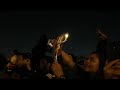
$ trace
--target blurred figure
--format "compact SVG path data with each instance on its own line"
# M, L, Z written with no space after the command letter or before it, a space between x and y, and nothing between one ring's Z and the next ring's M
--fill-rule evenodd
M119 41L117 41L111 42L113 41L109 39L108 36L99 29L97 29L97 33L99 37L100 40L99 41L96 51L99 52L100 58L102 62L100 66L101 70L101 72L103 72L105 77L103 78L107 79L105 78L114 79L113 77L114 77L116 78L120 78L120 75L119 70L120 70L119 66L120 52L120 45ZM115 73L118 72L116 77ZM116 68L113 69L114 65ZM109 77L111 75L112 77ZM104 70L103 68L104 66ZM109 71L109 75L108 73Z
M48 56L46 56L42 58L39 60L38 66L39 65L37 73L36 71L32 77L32 79L53 79L54 77L53 72L51 70L51 66L53 62L53 58Z
M38 63L40 62L40 59L44 58L46 56L46 52L50 52L51 51L47 44L47 42L48 40L46 35L41 35L39 40L37 44L32 48L32 60L31 58L32 68L35 70L33 71L39 72L39 68L40 70L39 65Z
M6 64L7 66L7 60L4 55L0 54L0 79L10 79L10 75L9 77L8 73L5 72Z
M19 79L24 79L29 78L32 70L31 65L30 59L27 55L23 53L18 53L20 54L14 54L8 59L10 59L7 65L6 64L7 70L7 71L12 78L13 76L13 80L14 79L17 77L17 80L19 76ZM16 77L14 78L15 75Z

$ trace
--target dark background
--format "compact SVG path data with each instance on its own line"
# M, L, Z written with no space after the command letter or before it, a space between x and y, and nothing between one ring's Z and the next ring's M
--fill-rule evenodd
M101 11L91 10L21 10L17 9L19 10L15 10L1 11L0 14L0 23L1 21L0 28L0 53L2 53L6 55L12 52L13 49L17 49L23 52L30 52L32 48L36 45L39 40L40 35L45 34L50 38L55 38L62 33L67 32L71 35L65 45L65 49L68 53L69 52L76 54L76 55L85 54L85 55L90 53L91 51L95 50L98 40L96 33L96 29L97 27L101 27L103 30L103 31L107 33L109 37L113 40L120 40L120 10L108 10L104 11L100 10Z

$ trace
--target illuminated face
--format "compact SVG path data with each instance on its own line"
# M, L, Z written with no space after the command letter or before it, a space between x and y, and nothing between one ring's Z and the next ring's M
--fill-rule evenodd
M13 55L10 60L11 60L11 63L14 64L16 63L17 59L17 55Z
M97 72L99 68L99 58L97 54L91 54L88 58L84 63L84 70L87 72Z
M13 55L12 57L11 55L10 61L7 65L8 68L11 69L16 66L19 66L26 65L26 61L27 60L23 59L22 55Z
M13 55L9 57L9 61L10 61L7 65L8 68L11 69L16 66L17 56L18 55Z

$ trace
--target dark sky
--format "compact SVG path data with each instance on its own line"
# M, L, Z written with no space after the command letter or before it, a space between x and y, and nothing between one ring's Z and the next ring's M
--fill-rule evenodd
M1 41L0 48L0 53L8 54L9 53L15 48L21 51L31 51L31 50L35 44L36 45L39 39L40 35L45 34L47 34L50 38L54 38L61 34L61 33L68 32L70 33L70 36L68 40L65 45L66 51L69 52L75 53L76 55L83 54L87 54L94 50L95 50L96 44L97 46L98 39L95 32L96 32L96 27L101 26L103 27L103 29L109 36L111 38L114 40L120 40L120 11L109 11L105 12L87 11L37 11L31 10L27 11L19 11L15 10L17 11L0 12L0 23L1 21L0 30L0 43Z

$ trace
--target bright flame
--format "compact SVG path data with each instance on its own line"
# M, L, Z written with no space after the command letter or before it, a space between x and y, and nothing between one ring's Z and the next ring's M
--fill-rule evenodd
M69 35L67 32L65 35L64 33L64 37L65 37L63 42L67 41L67 39Z
M67 34L69 33L65 34L65 38L68 38L69 34Z

